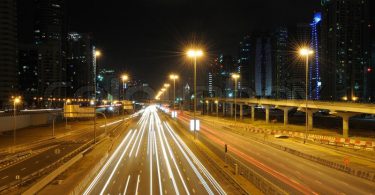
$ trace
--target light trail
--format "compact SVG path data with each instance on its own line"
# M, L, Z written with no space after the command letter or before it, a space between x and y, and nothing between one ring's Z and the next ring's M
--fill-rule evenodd
M164 160L166 164L169 176L172 181L176 194L180 194L177 186L176 181L174 177L172 169L169 162L168 157L163 140L161 137L161 132L162 130L160 126L161 126L157 120L157 129L159 141L161 143L162 153L163 151Z
M244 153L240 150L233 146L231 148L231 152L245 161L257 167L275 178L293 188L299 191L304 194L317 194L317 193L313 191L313 190L306 186L301 184L294 180L277 171L266 165L262 163L250 156ZM204 135L210 140L214 142L218 145L224 146L225 142L220 139L215 132L215 131L209 128L204 125L201 125L201 131L200 132ZM185 117L181 116L179 116L180 119L187 124L189 119Z
M125 155L125 154L133 140L134 137L137 132L135 131L134 131L131 138L123 151L120 157L111 173L109 178L107 180L105 184L100 193L102 195L103 195L103 194L112 178L114 174L122 160Z
M132 133L132 130L129 131L129 132L120 144L119 147L117 147L115 151L108 160L105 164L101 169L98 174L95 178L86 189L83 194L84 195L88 195L96 184L103 174L107 169L110 163L112 163L113 159L116 157L120 150L123 146L128 138Z
M182 176L177 164L174 156L166 137L164 133L164 129L162 132L161 130L161 133L165 143L166 143L167 148L170 156L175 167L175 169L176 169L181 181L187 194L190 195L190 193L186 185L184 178ZM160 123L160 119L156 113L154 116L156 119L158 123L158 125L162 125ZM161 126L161 129L163 129L163 126Z
M159 191L160 195L163 195L162 185L161 178L160 170L159 159L157 147L156 140L156 138L154 142L154 146L156 149L155 148L156 159L157 169L158 175ZM153 136L155 139L156 135L155 131L153 131L153 132Z
M214 187L219 194L225 195L226 193L220 185L214 178L207 170L204 166L189 148L183 141L174 131L170 125L166 122L164 122L164 123L172 137L180 148L180 143L182 146L193 160L196 165L198 165L198 166L202 173L203 172L206 177ZM176 140L177 138L177 142Z
M129 174L128 176L125 187L123 194L123 195L127 195L126 194L128 187L128 186L130 179L131 176Z
M138 195L138 191L140 180L140 176L139 173L137 179L136 192L135 190L135 195Z

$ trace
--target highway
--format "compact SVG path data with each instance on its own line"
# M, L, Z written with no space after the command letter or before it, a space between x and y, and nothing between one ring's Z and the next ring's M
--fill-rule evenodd
M226 194L226 193L205 167L175 132L175 131L167 122L160 118L157 110L155 106L150 106L145 109L138 123L131 127L124 137L122 141L116 149L104 164L97 175L87 187L83 194L151 194Z
M63 157L81 146L89 141L93 140L94 136L92 125L90 125L83 128L71 131L67 134L54 139L47 140L41 143L37 147L33 147L33 155L12 165L0 169L0 192L10 187L16 183L20 181L29 175L46 167L56 162ZM124 119L118 119L107 124L108 132L117 133L120 132L112 132L116 130L115 126L119 127L126 123L122 123ZM103 135L105 125L103 124L98 124L97 131L97 136ZM133 114L133 115L126 117L125 121L138 115L137 113Z
M327 167L304 159L285 152L281 151L261 142L257 141L250 136L244 136L237 134L228 127L229 126L202 120L198 138L208 144L217 151L223 151L224 144L228 144L228 152L269 180L292 194L374 194L375 190L375 185L371 182ZM179 115L179 119L187 125L191 117ZM224 156L221 152L220 156Z

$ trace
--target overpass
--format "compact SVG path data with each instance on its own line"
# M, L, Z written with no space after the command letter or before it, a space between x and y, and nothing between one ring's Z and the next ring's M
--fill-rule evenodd
M307 101L307 106L305 100L279 100L267 99L245 98L236 98L236 105L234 105L234 98L205 98L207 105L207 111L210 104L211 106L211 111L213 111L213 105L216 104L216 112L218 112L219 103L223 105L223 114L225 114L225 110L226 104L229 104L230 112L231 116L233 116L233 110L239 106L239 114L241 119L243 116L243 106L245 105L251 107L251 117L253 122L255 118L255 106L261 106L265 108L266 119L266 123L269 123L269 113L271 106L284 111L284 125L288 124L288 113L290 109L296 108L300 111L307 113L308 117L308 128L310 131L313 127L313 114L320 110L326 110L330 111L330 114L341 117L343 120L343 136L348 138L349 128L349 121L350 117L361 114L371 114L375 115L375 104L354 103L346 102L313 101Z

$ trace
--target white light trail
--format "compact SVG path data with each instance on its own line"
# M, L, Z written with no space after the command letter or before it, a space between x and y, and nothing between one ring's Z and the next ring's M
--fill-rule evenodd
M199 168L214 187L219 194L225 195L226 193L218 183L213 177L207 170L199 160L189 148L182 140L174 131L167 122L164 122L165 126L167 127L168 131L177 144L180 149L184 154L185 158L188 158L185 153L181 147L182 144L182 146L193 160L195 164L197 164Z
M123 194L126 195L126 194L128 187L128 186L130 179L131 176L129 174L128 176L125 187Z
M135 195L138 195L138 191L140 180L140 176L139 173L137 179L136 192L135 190Z
M105 164L101 169L98 174L95 178L86 189L83 195L88 195L96 184L103 174L107 169L109 165L117 155L119 153L120 149L121 148L122 148L128 138L132 133L133 130L130 130L129 132L120 144L116 149L114 153L111 156Z
M137 132L135 131L134 131L131 138L123 151L120 157L111 173L109 178L107 180L100 193L102 195L103 195L103 194L112 178L114 174L122 160L125 155L125 154L133 140L134 137Z

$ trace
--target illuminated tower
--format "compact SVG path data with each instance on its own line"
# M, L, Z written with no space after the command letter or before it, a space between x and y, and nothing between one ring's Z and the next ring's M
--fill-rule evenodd
M312 31L311 38L311 47L314 51L314 57L310 66L309 67L309 98L313 100L319 100L320 98L321 83L320 72L320 61L319 56L320 52L319 45L320 38L319 37L320 33L318 33L320 28L319 23L320 25L321 17L321 13L320 12L316 13L315 13L313 21L311 24L311 33Z

